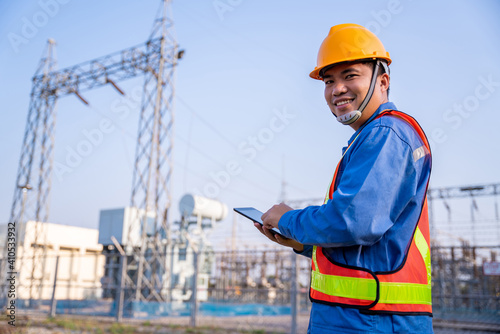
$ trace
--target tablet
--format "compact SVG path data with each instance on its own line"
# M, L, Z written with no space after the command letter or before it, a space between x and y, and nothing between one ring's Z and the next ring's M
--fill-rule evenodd
M263 223L260 217L264 214L262 212L252 207L243 207L241 208L233 208L234 211L253 221L259 223L263 227ZM277 228L272 228L274 229L270 229L271 233L280 235L281 237L285 238L287 237L283 236Z

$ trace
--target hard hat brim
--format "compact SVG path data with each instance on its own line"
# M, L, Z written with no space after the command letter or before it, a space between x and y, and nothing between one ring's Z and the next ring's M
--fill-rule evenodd
M318 80L323 80L322 76L320 75L322 71L326 69L340 64L349 63L354 63L372 60L373 61L377 60L378 59L382 59L386 61L388 66L389 65L390 65L392 61L389 57L369 57L365 58L359 58L347 59L343 61L338 62L319 67L315 67L315 69L308 75L312 78Z

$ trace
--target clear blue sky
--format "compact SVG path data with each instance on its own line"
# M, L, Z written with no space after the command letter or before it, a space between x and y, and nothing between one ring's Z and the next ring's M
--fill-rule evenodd
M177 68L172 218L178 218L178 201L186 192L213 195L229 206L254 206L264 211L276 202L280 194L284 161L287 198L298 199L323 196L341 152L353 130L339 124L330 113L323 99L323 84L308 77L315 64L318 47L332 25L349 22L367 26L377 33L391 55L391 99L402 110L416 117L431 139L434 157L431 187L452 186L499 182L500 67L498 62L500 51L500 3L495 0L471 1L413 1L409 0L367 1L294 1L280 2L237 0L177 1L172 4L178 43L187 52ZM146 42L160 1L95 1L47 1L0 2L0 97L2 101L0 187L0 221L8 221L30 98L31 80L49 37L55 39L59 69ZM127 102L109 86L84 94L92 107L85 106L72 95L58 100L55 161L64 163L69 151L85 139L84 132L96 129L103 118L110 118L115 128L71 173L53 177L50 222L97 228L99 209L122 207L129 205L138 118L137 106L132 93L142 87L142 77L119 83L129 95L129 114L120 114L112 107ZM209 186L230 163L237 166L237 173L215 191ZM241 220L237 225L247 239L261 240L249 222ZM36 32L23 36L23 26L37 22ZM12 44L12 34L26 37L25 44ZM292 115L284 121L275 119L277 113ZM231 213L220 229L232 225ZM215 239L224 244L225 236Z

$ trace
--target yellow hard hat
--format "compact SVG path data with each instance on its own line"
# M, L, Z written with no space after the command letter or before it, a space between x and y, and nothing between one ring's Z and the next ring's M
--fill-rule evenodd
M321 70L328 66L339 63L349 61L353 61L367 59L382 59L387 61L387 66L392 62L388 52L385 49L382 43L377 36L367 29L357 24L348 23L338 25L331 27L328 35L324 40L320 47L317 58L317 65L314 70L310 73L310 78L322 80L320 74Z

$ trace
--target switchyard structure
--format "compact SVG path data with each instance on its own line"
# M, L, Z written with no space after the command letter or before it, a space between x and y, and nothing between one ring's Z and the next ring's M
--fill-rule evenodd
M500 246L500 214L499 209L500 183L463 186L428 189L429 217L431 224L431 234L436 245L446 246L450 246L466 244L472 246ZM490 200L487 204L487 212L483 212L485 207L480 208L479 202ZM460 206L461 212L458 211Z
M176 41L169 0L162 0L150 36L144 44L130 48L60 70L56 69L55 40L48 40L47 48L34 75L26 127L22 147L12 207L9 221L17 224L17 243L23 238L25 222L35 221L34 254L28 259L23 259L22 254L18 254L19 260L16 265L18 273L31 267L30 300L37 297L40 286L35 283L43 271L43 259L46 249L40 227L42 222L48 221L54 146L54 132L56 124L56 103L59 98L69 95L74 95L87 105L84 92L110 84L121 94L126 95L118 85L119 81L143 75L144 80L132 185L131 206L146 214L138 217L136 225L129 228L141 231L140 242L129 240L123 247L129 256L129 260L123 271L124 279L130 293L126 296L129 301L163 301L168 297L160 292L169 276L165 274L169 262L166 258L165 245L169 243L171 237L168 213L171 203L170 183L172 172L172 161L174 112L173 108L175 68L183 54ZM147 217L153 219L153 231L147 232ZM25 266L26 261L33 261L29 266ZM2 268L2 275L8 271ZM2 288L3 298L6 291Z

